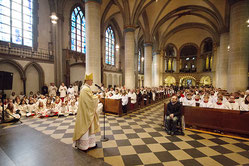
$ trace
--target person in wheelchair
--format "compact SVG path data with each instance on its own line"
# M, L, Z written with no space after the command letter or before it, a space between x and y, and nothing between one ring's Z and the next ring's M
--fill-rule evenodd
M166 114L165 121L166 132L170 135L174 135L176 131L176 128L178 120L180 120L181 116L181 108L182 106L178 100L177 96L172 96L172 97L170 101L167 105L167 110Z

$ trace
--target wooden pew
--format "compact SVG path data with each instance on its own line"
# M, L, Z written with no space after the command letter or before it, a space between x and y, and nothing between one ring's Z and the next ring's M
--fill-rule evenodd
M161 100L162 99L162 95L160 91L158 94L158 100Z
M214 130L218 130L226 133L230 133L237 134L245 136L249 136L249 112L245 112L233 110L221 109L206 108L198 107L183 106L182 111L183 116L184 114L185 124L188 126L196 126L197 128L201 128ZM167 105L165 102L164 107L164 113L163 122L165 122L164 119L167 109Z
M122 103L121 99L115 99L101 98L100 101L104 106L104 110L107 112L118 114L120 116L122 116L123 113L122 108Z
M249 136L249 112L245 112L233 110L221 109L204 108L196 107L183 107L184 112L185 122L188 125L194 125L198 127L206 128L210 129L219 130L224 132L241 134Z
M149 105L149 101L148 96L144 94L143 96L142 94L143 98L143 99L144 104L143 102L144 106L148 106ZM146 100L144 100L144 99L148 99Z
M128 97L127 111L128 112L129 111L133 111L137 109L138 109L139 105L138 107L138 97L136 101L137 101L132 109L131 102L131 97Z
M145 107L144 102L144 96L142 94L140 104L140 108L141 108Z
M118 114L120 116L122 116L123 112L122 107L122 101L121 99L117 99L101 98L100 101L104 106L104 110L107 112ZM129 97L128 99L127 112L129 111L133 111L137 109L138 109L138 102L135 104L134 109L131 109L131 98ZM140 107L141 108L145 107L144 102L144 97L143 95L141 100ZM146 104L147 107L149 104L149 99L147 99ZM155 103L159 101L159 100L154 101L156 102L152 102Z

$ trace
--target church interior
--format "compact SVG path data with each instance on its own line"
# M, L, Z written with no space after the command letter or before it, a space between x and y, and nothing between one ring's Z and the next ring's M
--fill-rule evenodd
M33 93L38 96L53 83L58 89L63 82L68 89L72 85L77 84L80 94L80 84L84 84L84 78L85 74L93 73L93 83L105 88L136 90L141 91L145 89L155 93L155 99L147 98L144 103L133 110L116 114L109 113L100 115L100 126L101 132L96 135L97 148L86 152L72 149L72 140L76 116L50 117L41 118L33 117L22 117L21 122L0 124L0 165L121 165L238 165L249 164L249 111L249 96L249 0L0 0L0 88L2 98L1 105L4 109L5 101L13 95L27 96L27 101ZM223 126L214 130L203 130L206 126L197 127L197 122L191 121L192 127L186 125L190 122L188 117L198 117L193 110L188 114L189 109L185 109L185 135L169 135L165 132L164 123L165 103L169 102L172 95L183 92L183 97L192 92L224 92L224 100L229 101L229 97L238 97L238 101L242 102L246 111L241 109L233 114L225 115L229 110L222 110L222 114L214 107L215 116L224 116L222 120L215 124L219 125L225 121L225 116L233 120L230 126L243 125L243 131L238 129L231 130L233 134L221 132L229 127ZM1 75L2 71L11 73L12 79L12 84L11 88L4 89L5 80ZM218 120L204 117L211 115L202 110L203 123L209 120ZM109 140L105 142L101 141L104 131ZM92 91L98 91L97 87L93 86Z

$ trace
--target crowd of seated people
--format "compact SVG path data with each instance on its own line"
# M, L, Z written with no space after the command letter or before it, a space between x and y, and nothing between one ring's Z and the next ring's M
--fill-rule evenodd
M184 106L195 106L211 108L222 109L238 110L245 111L249 111L249 104L248 106L249 100L249 90L244 91L240 91L232 93L229 93L225 90L220 89L216 89L212 87L201 87L199 88L193 87L191 88L185 89L177 91L177 96L179 100L183 105Z
M13 91L10 96L4 99L3 103L0 101L0 120L2 113L2 105L4 105L4 109L6 113L4 114L4 118L6 122L13 121L19 119L24 116L28 117L33 116L43 118L43 117L60 116L64 116L73 115L77 114L79 93L80 89L77 83L71 84L68 88L63 82L58 89L53 82L49 87L42 88L42 93L38 92L34 94L32 91L26 97L21 91L20 95L16 95ZM161 92L168 93L166 94L171 95L175 92L173 89L168 87L148 88L144 88L132 89L127 89L123 86L124 87L107 88L101 87L105 92L100 91L93 92L101 98L102 97L113 99L122 99L122 104L123 112L127 112L128 97L132 98L130 106L134 107L135 103L142 100L146 103L147 100L155 101L156 93Z
M176 94L180 102L185 106L196 106L212 108L228 109L245 111L249 111L249 90L242 92L237 92L229 94L227 91L220 89L216 89L212 87L203 87L179 88L162 86L158 87L150 88L143 87L135 89L126 89L125 87L105 88L102 86L102 91L100 90L93 93L101 98L117 99L121 99L122 103L123 113L127 112L128 99L130 96L131 100L130 107L134 107L134 104L144 102L144 105L150 101L155 101L157 93L163 92L164 95L171 96L174 94ZM80 89L77 83L71 84L68 88L63 82L58 89L52 82L48 88L47 93L43 91L41 95L38 91L35 95L32 91L26 96L21 93L17 96L14 91L4 102L0 101L0 117L2 114L2 104L7 113L5 115L5 121L10 121L18 119L23 116L29 117L32 116L40 117L61 116L75 115L77 113L79 93Z
M104 92L100 91L96 92L103 98L105 95L105 98L114 99L121 99L122 101L122 105L123 113L126 113L127 111L128 98L130 97L131 98L130 109L134 109L136 103L139 103L144 102L144 105L148 105L146 104L150 102L156 100L156 94L158 93L162 93L165 95L170 96L174 94L175 93L172 87L164 87L164 86L149 88L143 87L135 89L127 89L123 86L124 87L117 87L108 89L107 87L106 89L104 88L102 87L104 90Z
M78 88L77 84L71 85L67 88L63 82L58 89L52 82L51 85L46 89L48 89L47 93L42 92L41 95L39 91L35 94L31 91L26 97L21 91L20 95L16 95L13 91L10 96L4 99L4 102L0 101L0 119L2 119L2 104L4 107L5 112L4 117L4 121L7 122L15 121L19 119L24 116L28 117L33 116L43 118L43 117L62 116L74 115L77 113L78 105Z
M49 87L45 88L44 87L41 89L48 89L41 92L37 92L35 95L32 91L26 97L22 92L20 95L16 95L13 91L10 96L4 99L4 103L0 102L0 120L2 113L2 104L6 112L4 115L6 123L14 120L19 119L24 116L28 117L32 116L42 118L46 117L75 115L77 113L79 93L80 89L77 83L72 84L68 88L63 82L58 89L53 82ZM132 89L126 89L123 85L123 87L107 88L101 87L105 91L103 92L100 90L93 93L99 96L99 98L120 99L122 100L122 104L123 112L127 112L128 97L132 98L130 106L133 107L138 101L145 100L143 101L150 100L155 101L156 93L160 92L164 92L166 94L171 95L175 92L172 88L168 87L148 88L144 88Z

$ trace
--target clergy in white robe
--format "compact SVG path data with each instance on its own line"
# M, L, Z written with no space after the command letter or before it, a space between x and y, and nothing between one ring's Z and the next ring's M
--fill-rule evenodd
M241 102L240 109L242 111L249 111L249 93L245 98L245 100Z
M183 100L183 106L196 106L195 103L195 102L192 98L191 94L187 94L186 98Z
M50 96L54 96L52 97L56 96L57 89L59 89L53 84L55 83L51 83L51 84L48 89L49 95Z
M211 102L210 101L208 94L207 96L205 96L203 101L200 103L200 107L211 108L213 108L213 103Z
M65 96L66 97L67 92L67 88L64 84L63 82L59 88L60 96L60 97L62 101L63 103L64 101Z
M85 84L81 90L79 99L78 108L75 126L74 130L73 143L73 147L76 148L80 149L84 151L96 147L96 145L95 134L100 131L99 122L99 118L97 113L98 101L98 97L93 95L93 94L90 88L93 82L93 76L91 73L90 75L86 75L85 80Z
M222 97L218 97L217 100L217 102L213 104L213 108L220 109L225 109L225 106L224 106Z
M228 101L223 105L225 105L225 109L235 110L239 110L239 103L235 102L235 98L232 94L229 99L229 101Z
M67 90L67 94L68 94L70 99L74 98L75 93L74 95L74 89L71 83L70 86Z

